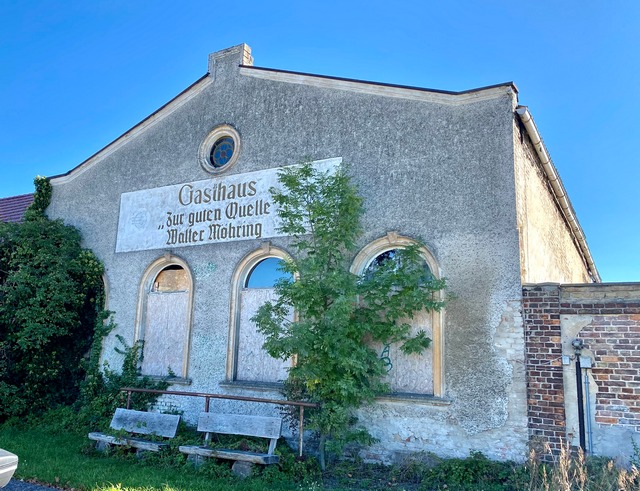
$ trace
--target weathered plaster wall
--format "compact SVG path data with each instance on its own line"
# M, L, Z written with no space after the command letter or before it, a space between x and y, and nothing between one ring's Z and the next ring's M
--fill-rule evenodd
M479 450L492 459L504 460L508 459L521 460L526 457L527 424L526 413L526 389L523 358L524 344L520 299L496 307L497 324L491 338L486 340L476 331L469 338L456 340L447 344L446 377L464 377L449 390L443 400L421 400L382 398L372 407L361 410L361 419L372 434L381 441L362 454L365 459L388 462L398 462L413 452L431 452L443 456L464 458L472 451ZM483 370L495 363L498 367L491 367L489 372ZM464 349L463 344L470 348Z
M211 178L197 163L198 146L212 128L223 123L234 125L242 137L243 151L231 174L295 164L307 159L342 157L366 202L361 247L391 231L423 240L437 260L452 294L444 318L443 399L387 400L363 412L363 421L382 442L370 452L381 459L392 459L409 450L430 450L446 455L466 455L469 450L480 450L495 458L523 459L526 454L526 392L523 368L523 329L518 303L521 295L518 233L516 227L513 155L513 115L516 94L506 87L500 95L459 105L408 99L330 88L268 80L239 74L240 53L230 51L227 57L217 60L213 76L195 87L191 98L165 117L161 117L81 173L56 181L49 216L62 218L81 229L86 243L106 265L110 305L118 327L104 343L103 358L117 369L121 358L115 351L117 333L133 343L139 287L146 267L165 253L179 256L190 266L194 279L193 322L188 374L193 384L174 389L277 397L278 393L225 384L232 275L243 257L261 246L259 239L161 250L114 253L120 195L125 192ZM200 399L175 400L192 422L204 403ZM215 408L264 413L274 409L217 401ZM278 248L289 250L287 237L271 240Z
M591 282L585 264L557 205L550 186L542 168L538 157L525 130L519 125L516 118L514 125L514 138L517 214L521 248L522 283L538 283L547 282L570 283Z

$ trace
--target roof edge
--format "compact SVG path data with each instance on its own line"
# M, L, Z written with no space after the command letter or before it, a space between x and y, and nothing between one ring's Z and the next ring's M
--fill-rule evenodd
M173 112L189 100L208 85L208 83L198 87L204 81L211 83L210 74L208 72L163 105L139 122L66 173L55 175L49 178L53 185L60 184L68 181L79 175L89 168L101 158L110 154L140 132L155 124L159 121ZM166 112L167 108L171 111Z
M457 105L495 98L507 91L512 92L517 100L518 89L512 81L458 92L345 78L253 66L249 47L243 44L211 54L210 58L233 49L241 48L246 52L239 66L240 74L261 78L276 79L280 81L320 86L399 98L427 101L451 105ZM75 178L90 168L97 162L122 146L130 139L170 114L213 81L211 69L213 65L210 61L209 71L192 84L148 116L67 172L49 177L53 185L62 184Z
M28 196L32 196L35 194L33 193L23 193L23 194L8 196L4 197L0 197L0 201L6 200L13 199L23 198Z
M263 67L259 67L251 65L241 65L240 68L247 68L253 70L264 71L295 75L307 76L316 78L373 85L385 87L398 88L453 95L460 95L500 87L510 86L515 92L519 92L515 83L511 81L474 88L462 91L450 91L406 85L380 82L342 77L315 74L306 72L301 72Z
M507 82L461 91L449 91L412 86L386 83L339 77L314 74L246 65L240 65L240 75L281 82L366 93L376 95L432 102L451 105L459 105L494 98L502 94L506 90L514 93L517 99L518 89L514 82Z

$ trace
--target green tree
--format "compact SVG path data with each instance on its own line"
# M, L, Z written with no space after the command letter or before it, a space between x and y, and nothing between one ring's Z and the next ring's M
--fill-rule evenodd
M51 186L46 178L35 178L36 192L34 203L26 213L24 223L0 223L0 401L0 421L8 417L38 412L59 404L67 404L75 401L87 366L81 361L91 346L94 330L102 305L103 288L102 279L103 267L91 251L82 248L80 234L75 228L66 226L59 220L48 220L44 214L51 195Z
M330 450L338 451L349 441L372 442L367 432L356 426L355 411L389 389L383 381L386 371L383 360L373 347L374 343L400 343L404 353L419 353L428 348L430 340L424 332L412 336L409 322L415 312L440 309L444 306L435 293L445 288L444 282L427 273L417 245L399 249L393 260L385 261L359 278L349 270L361 232L360 218L363 212L363 201L344 170L333 173L321 173L308 164L283 170L278 176L283 190L271 189L282 222L281 231L294 238L295 258L283 264L282 269L296 280L282 278L275 287L280 299L264 304L253 319L266 338L264 347L271 356L282 359L296 359L286 382L289 393L320 404L320 409L310 414L308 424L319 432L321 465L325 467L325 443ZM292 309L298 314L296 320L290 321Z
M84 424L96 427L107 422L116 407L124 403L124 394L119 390L124 386L165 390L168 382L140 376L139 367L142 355L142 345L139 341L129 348L122 337L117 337L123 347L115 350L123 355L123 365L119 371L112 370L107 364L99 366L103 339L115 326L109 319L111 313L104 310L103 266L91 251L82 248L80 231L57 220L49 220L45 214L51 198L51 186L47 178L37 177L34 182L36 187L34 201L25 214L24 223L0 223L0 402L0 422L10 417L41 413L58 405L74 405L78 412L74 420L75 426ZM158 398L153 394L133 394L132 407L145 409Z

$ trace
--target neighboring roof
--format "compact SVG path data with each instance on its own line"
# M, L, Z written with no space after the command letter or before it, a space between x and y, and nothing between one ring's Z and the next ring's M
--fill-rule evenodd
M26 194L5 198L0 198L0 222L20 222L23 220L24 214L28 207L30 206L34 199L34 194Z

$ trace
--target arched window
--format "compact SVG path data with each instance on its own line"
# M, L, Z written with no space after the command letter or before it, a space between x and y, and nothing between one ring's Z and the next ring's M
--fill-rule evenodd
M245 282L244 289L271 288L275 285L276 281L287 276L287 275L280 270L282 259L275 257L266 257L268 258L261 259L251 270Z
M141 285L136 339L144 341L142 368L142 375L161 376L173 375L186 380L190 340L192 297L192 276L186 263L178 258L168 255L156 261L148 268Z
M285 275L279 268L282 260L288 257L285 252L265 244L263 248L248 255L239 265L234 278L228 352L227 379L233 381L268 383L277 383L287 379L287 369L291 366L291 362L272 358L262 347L265 341L264 335L260 334L251 319L257 312L258 308L265 303L277 299L274 287L276 281Z
M392 392L441 396L443 391L442 370L442 312L428 312L424 311L415 313L413 317L407 322L412 326L413 334L423 329L432 340L431 346L420 355L403 353L397 343L376 346L388 369L387 380L391 388ZM411 238L399 236L395 233L390 233L384 237L377 240L364 247L355 258L351 270L356 275L366 275L387 262L397 260L397 250L415 243ZM432 277L439 278L440 274L435 258L426 248L422 247L420 251L425 263L425 279Z

